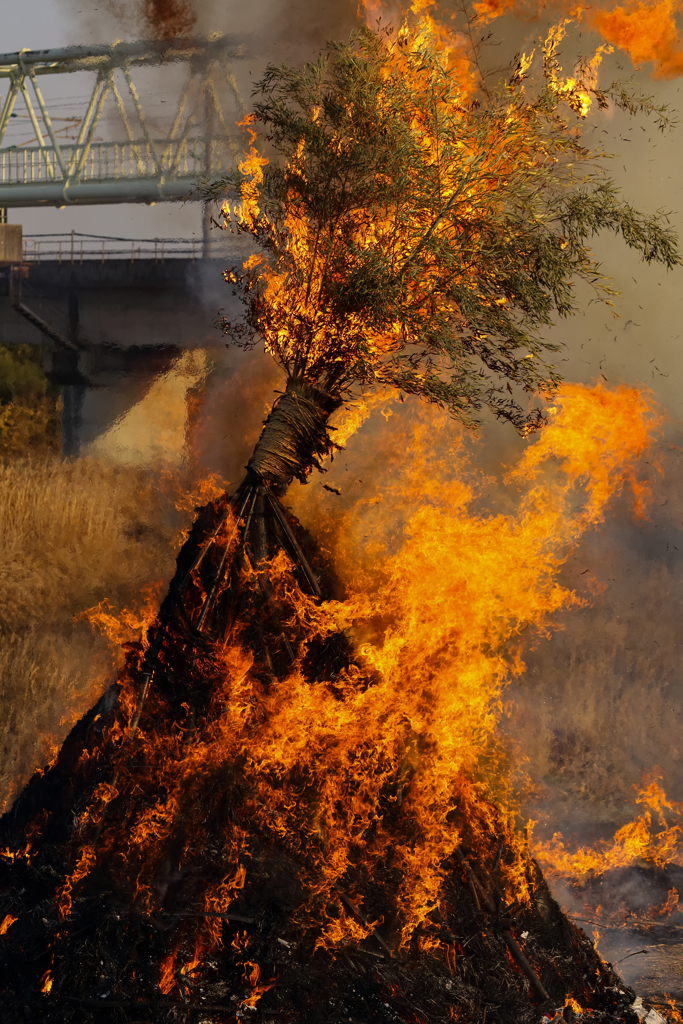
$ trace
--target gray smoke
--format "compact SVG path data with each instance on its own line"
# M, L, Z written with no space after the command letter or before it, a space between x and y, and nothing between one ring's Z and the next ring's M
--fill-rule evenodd
M74 28L86 29L104 43L118 37L163 39L186 35L205 36L210 33L247 34L252 37L253 52L272 60L300 61L314 59L318 50L332 39L345 38L357 24L357 5L349 0L282 0L256 0L248 4L215 0L104 0L95 8L83 9L83 5L72 0L65 0L67 8L74 15Z

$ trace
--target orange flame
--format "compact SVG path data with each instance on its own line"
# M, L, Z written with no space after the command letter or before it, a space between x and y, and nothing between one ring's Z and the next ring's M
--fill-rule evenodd
M565 846L561 834L555 834L550 842L533 843L534 854L550 877L563 877L579 882L594 874L601 874L611 869L630 866L642 859L659 867L671 862L683 854L683 805L669 800L656 778L650 778L638 794L635 801L645 807L641 814L618 830L612 841L604 841L594 847L582 847L572 853ZM678 893L673 889L661 913L671 913L678 902Z
M664 998L666 1013L669 1024L683 1024L683 1016L678 1008L676 1001L669 993L665 993Z
M366 421L375 409L397 399L391 391L385 390L360 398L342 412L333 417L331 426L335 443L341 447L345 445L349 439ZM391 408L382 411L385 418L392 414Z
M683 72L683 49L680 44L680 30L676 22L676 15L682 10L680 0L662 0L658 3L633 2L608 10L594 9L589 12L589 22L604 38L627 53L635 64L654 62L654 76L658 78L674 78Z
M244 978L248 983L252 991L250 995L240 1002L240 1008L246 1008L255 1009L258 1002L263 994L271 989L275 983L275 979L272 979L268 982L260 984L261 976L261 970L259 964L246 960L243 965L244 967Z
M648 916L654 919L669 918L674 911L678 908L679 898L679 893L675 887L668 891L666 901L660 907L652 907L648 912Z
M160 975L159 988L164 995L169 995L177 983L175 977L175 964L177 957L177 950L162 960Z
M140 607L134 608L115 609L109 600L105 599L96 606L79 613L75 620L86 620L92 628L96 628L118 646L135 641L145 642L147 631L157 614L165 583L160 581L142 587L140 592L142 600Z
M604 6L578 7L569 0L555 0L549 5L562 13L569 12L575 21L585 17L589 24L609 43L628 54L634 64L653 63L653 77L667 79L676 77L683 72L683 50L677 18L683 7L681 0L657 0L653 3L642 0L628 0L624 4L608 8ZM529 0L478 0L472 5L479 26L490 24L502 16L512 14L526 21L535 19L546 5L538 5ZM450 32L453 42L458 34L444 25L445 13L439 10L435 0L417 0L410 6L403 4L401 17L404 24L409 15L418 16L423 30L431 30L441 40ZM360 5L367 24L374 25L379 17L386 21L392 21L392 12L379 1L369 2ZM425 13L427 8L433 9L430 14Z
M451 428L446 454L434 450L435 420L407 425L394 415L384 424L401 446L403 475L378 481L384 504L363 506L356 514L366 534L376 506L386 515L393 501L402 523L385 541L377 540L363 574L351 563L347 600L317 603L299 590L284 555L272 561L269 571L275 605L290 610L283 629L306 634L309 643L345 628L357 646L357 663L332 680L311 681L302 668L304 650L287 677L264 684L241 640L239 623L226 639L220 677L213 685L210 710L187 744L178 729L165 729L161 718L141 719L128 783L129 803L146 790L140 775L146 771L154 784L155 802L139 801L126 838L105 820L97 854L106 858L117 843L142 906L153 906L154 879L163 864L169 836L178 834L178 822L200 805L204 780L239 762L244 780L238 821L251 822L291 852L301 864L311 897L308 905L323 947L359 941L379 924L362 924L340 906L337 887L353 875L362 849L363 870L380 872L388 857L400 882L397 903L401 923L396 941L404 946L438 907L449 861L463 840L491 859L502 832L508 853L500 869L506 898L527 899L533 879L528 849L513 825L517 809L505 755L496 734L506 682L521 670L524 639L552 629L554 613L580 601L557 577L569 549L605 516L610 499L629 486L641 507L647 492L636 468L659 423L648 392L570 385L560 395L549 424L509 473L509 482L525 489L515 512L483 513L476 504L485 483L469 466L462 432ZM204 897L208 913L223 913L245 885L249 834L229 823L223 844L232 870ZM60 913L68 913L75 885L94 862L95 851L85 848L60 897ZM650 816L673 807L653 783L643 794ZM190 859L203 839L199 828L184 827ZM164 964L160 985L174 985L176 959ZM219 944L221 932L202 924L202 943ZM124 715L132 715L136 703L124 680ZM443 416L437 432L441 440L449 436L449 420ZM200 946L185 970L200 970ZM397 814L405 824L398 834L390 822ZM246 954L246 937L235 948Z
M72 905L72 891L81 879L87 875L96 862L96 850L91 846L86 846L81 850L76 868L61 887L56 896L56 900L60 919L64 919L69 916Z
M18 919L10 914L7 914L3 920L0 924L0 936L5 935L9 929Z
M269 160L261 155L255 145L257 133L251 126L256 120L255 115L249 113L242 121L238 122L238 127L246 127L249 138L249 151L238 165L240 172L248 177L241 191L241 203L233 209L230 203L226 201L222 207L222 213L226 220L227 226L231 224L233 216L238 224L253 227L260 213L259 201L260 187L263 182L263 167L268 165ZM258 260L260 257L252 256L251 261Z

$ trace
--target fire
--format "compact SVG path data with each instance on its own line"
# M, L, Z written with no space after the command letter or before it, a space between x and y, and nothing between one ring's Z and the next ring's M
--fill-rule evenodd
M249 256L240 272L226 271L226 280L240 287L251 305L245 324L223 323L236 344L251 347L253 331L263 339L265 349L292 379L317 381L323 390L358 397L346 382L357 378L371 388L423 393L432 373L425 373L419 360L400 361L414 318L443 325L443 338L460 329L467 335L472 298L492 311L489 330L494 333L512 300L502 283L481 276L480 257L473 255L481 239L481 212L502 216L511 193L519 205L534 205L549 184L537 183L542 170L552 165L559 176L572 175L573 162L589 159L572 129L561 140L557 120L545 126L541 106L524 91L529 69L536 62L555 108L563 105L584 118L597 94L597 68L609 47L601 47L591 60L578 63L572 76L564 77L557 54L568 21L551 30L538 58L522 56L506 90L479 116L481 83L468 50L472 40L455 28L444 26L417 3L395 39L378 34L370 44L377 67L380 124L383 109L401 109L400 129L393 121L391 129L415 157L407 173L411 181L438 178L437 196L421 187L418 203L409 209L390 190L392 174L374 171L377 189L385 189L387 199L371 214L359 203L340 213L334 225L321 225L306 191L318 155L311 137L320 119L320 108L305 111L281 172L287 186L274 213L270 179L263 174L270 161L258 151L255 114L240 122L248 133L247 154L240 164L241 179L221 208L226 230L250 233L264 251ZM427 255L436 239L462 253L448 272L448 288L443 285L440 258ZM518 359L514 378L530 392L540 348ZM354 133L341 124L330 128L332 148L343 154ZM488 332L472 327L472 351L487 347ZM444 377L451 373L444 352L434 346L434 367L440 366ZM382 315L362 297L372 288L377 295ZM383 292L385 274L398 274L397 280ZM348 100L347 119L354 117L354 102ZM377 269L388 256L391 270ZM557 241L560 251L568 247L567 239Z
M269 982L261 983L261 971L260 966L256 963L248 960L244 962L244 980L247 981L252 990L250 995L241 1001L240 1006L243 1009L247 1008L252 1010L256 1009L257 1004L263 994L271 989L275 983L275 979L271 979Z
M175 970L175 965L177 957L177 950L164 959L161 966L161 973L159 983L159 989L163 994L168 995L176 985Z
M350 438L367 420L375 409L395 399L391 392L384 390L362 397L351 406L345 409L333 419L332 424L335 445L344 446ZM392 409L388 408L381 413L386 417L392 415Z
M584 18L611 46L599 48L603 52L610 52L613 45L628 54L634 64L652 63L654 77L667 79L676 77L683 72L683 50L680 44L680 30L676 20L681 11L681 0L662 0L651 2L632 0L615 6L603 5L579 8L565 0L556 0L552 5L560 14L570 13L573 20L580 21ZM462 52L464 47L457 32L446 23L448 17L435 0L417 0L409 6L405 3L401 5L401 16L404 26L410 17L418 23L421 32L431 32L442 42L447 39L453 52ZM479 26L486 26L504 15L513 14L525 20L538 16L538 6L526 0L478 0L471 6ZM391 21L393 12L381 3L367 1L360 4L367 24L373 26L378 18Z
M249 177L242 192L242 197L240 205L231 211L230 206L224 206L223 212L229 222L232 212L237 219L238 223L248 226L253 226L260 214L259 202L260 188L263 182L263 173L262 168L268 164L268 159L261 155L256 146L257 133L251 126L255 121L254 114L248 114L237 126L247 128L249 143L249 150L247 154L239 164L239 170ZM252 264L259 259L256 255L249 258Z
M391 25L398 21L398 39L402 46L410 40L419 46L428 43L436 44L448 67L456 71L466 94L474 96L479 86L478 73L470 60L471 43L466 27L458 23L458 12L449 14L437 0L414 0L398 4L398 17L394 5L389 5L379 0L359 0L359 13L367 26L373 29L379 24ZM482 0L481 4L475 3L471 9L483 25L515 6L515 0Z
M26 859L29 864L31 859L31 844L27 843L23 849L15 850L8 848L0 851L0 857L1 857L9 862L22 859Z
M666 901L661 906L650 908L647 915L653 919L665 919L670 917L674 910L678 909L679 898L679 894L676 888L673 888L668 892Z
M674 78L683 72L683 50L680 45L680 31L675 18L682 8L678 0L663 0L658 3L631 2L622 6L618 5L610 10L594 9L589 12L589 22L608 41L626 52L636 64L654 62L656 78Z
M664 1006L669 1024L683 1024L683 1016L678 1008L675 999L668 993L664 993Z
M8 913L4 918L0 924L0 936L5 935L9 929L9 928L19 919Z
M604 841L594 847L583 847L571 853L565 846L561 834L557 833L549 843L538 842L533 844L534 853L550 877L564 877L578 883L593 875L602 874L610 869L629 866L642 860L661 867L683 855L683 804L668 800L657 778L650 778L637 795L636 802L644 807L641 814L618 830L612 841ZM678 903L678 892L673 889L660 913L669 915Z
M632 388L547 384L546 426L500 482L507 490L497 507L486 508L489 480L473 466L465 434L439 406L461 412L444 380L447 349L413 326L428 322L467 354L449 365L462 378L463 421L484 402L473 381L501 357L509 380L531 395L543 342L520 328L527 299L481 255L501 224L544 220L534 198L552 165L560 193L574 175L572 156L585 154L557 103L584 118L597 91L597 69L605 49L564 78L556 55L566 26L553 29L542 47L543 101L523 98L533 56L521 57L515 77L479 117L473 69L456 30L441 25L423 0L416 0L396 38L361 36L373 56L374 118L399 96L392 128L417 160L403 165L423 198L407 213L393 191L377 217L356 201L322 233L298 189L310 169L304 137L294 133L279 216L264 198L271 181L249 116L242 124L250 137L236 200L223 206L226 225L254 236L273 257L250 256L241 279L262 304L251 316L288 379L287 402L297 407L321 458L336 446L325 434L327 418L362 391L366 397L336 423L337 446L347 442L377 410L402 459L372 469L376 492L341 513L345 528L331 539L341 585L327 601L278 499L293 476L303 480L313 461L295 452L301 473L250 470L234 500L206 488L212 506L201 511L163 608L158 611L158 591L147 592L145 608L116 614L106 602L84 614L129 651L112 700L84 733L63 870L54 889L64 936L97 891L153 930L159 954L150 983L176 1003L215 971L220 947L237 967L238 1011L252 1011L276 979L264 980L257 943L235 924L261 924L248 905L279 871L291 881L293 910L278 914L314 952L376 941L388 959L415 950L456 970L456 957L468 955L447 925L454 888L469 885L475 933L497 932L499 963L524 974L541 1001L549 997L531 962L538 950L518 924L543 888L528 837L519 829L520 805L511 751L498 736L508 682L523 671L525 649L557 627L557 613L583 602L559 575L570 550L606 517L612 499L629 491L641 516L649 493L641 464L661 423L649 392ZM664 861L679 847L679 812L653 779L640 796L644 814L619 834L605 864L625 854ZM559 261L574 251L577 274L594 265L562 219L561 234L542 237ZM531 318L535 327L570 307L571 287L553 284ZM505 239L507 256L533 268L543 265L525 227ZM387 402L392 389L429 398L433 408L401 416ZM356 122L351 95L334 93L348 117L329 147L342 153ZM382 161L361 177L363 190L396 186ZM321 98L302 118L314 138L326 108ZM408 297L410 318L389 302L377 313L385 293ZM269 437L298 444L274 416ZM343 652L327 661L310 655L336 641ZM565 874L571 857L557 842L551 851ZM507 400L494 386L488 404L502 414ZM392 271L371 278L388 252ZM679 895L672 890L662 912L671 913ZM439 264L439 246L459 258ZM490 348L488 329L508 340ZM580 850L579 871L591 857Z
M651 392L622 386L610 391L599 384L593 390L577 385L564 384L562 390L562 408L560 417L555 413L554 429L542 431L536 443L527 449L519 466L510 473L510 480L536 479L541 469L550 461L559 460L569 488L582 481L585 485L587 501L581 514L586 517L586 526L600 521L606 505L616 489L628 485L635 500L636 512L641 516L651 489L648 481L639 479L636 469L639 460L651 445L652 433L662 424L662 417L653 409ZM613 425L607 422L612 415L617 418Z
M105 599L96 606L80 613L75 620L86 620L91 627L97 629L116 645L121 647L125 644L135 641L144 641L149 627L156 617L165 582L159 582L145 585L140 590L141 601L139 607L116 609L109 600Z
M179 968L177 967L180 951L178 947L162 961L158 986L161 992L166 995L171 994L175 988L179 987L183 988L188 981L192 983L195 973L201 966L204 949L204 943L201 934L196 939L194 956L191 960L185 963Z
M53 981L52 974L50 969L48 969L43 976L42 981L42 985L41 990L42 994L46 996L50 994L53 985Z
M130 607L119 608L106 598L93 607L86 609L75 616L74 621L85 621L94 629L105 635L115 647L120 648L132 643L140 643L143 649L146 647L148 630L156 618L165 589L165 581L160 580L142 586L139 590L139 599ZM190 513L199 506L215 499L226 491L227 481L218 473L203 474L185 489L178 473L167 471L160 476L160 486L172 496L175 507L180 513ZM189 532L190 526L178 531L177 544L185 540Z
M187 512L192 512L198 507L216 499L223 495L229 483L221 474L203 471L196 480L192 481L189 487L180 485L177 474L169 474L162 478L162 483L174 497L174 505L178 511ZM187 531L182 534L184 540L187 535Z
M86 846L80 852L77 865L58 893L56 899L60 920L68 917L71 911L73 890L80 880L87 875L96 862L96 850L91 846Z
M500 835L507 851L499 869L506 900L527 900L531 878L529 852L515 828L516 806L504 752L495 736L506 681L523 669L522 648L526 637L552 630L554 613L579 601L557 578L568 549L605 516L609 501L628 487L642 506L645 490L636 466L655 433L659 418L648 394L625 388L569 386L558 397L548 426L509 474L509 484L524 489L517 511L487 515L475 510L483 482L469 465L461 431L453 429L445 454L435 453L420 422L406 427L409 437L398 442L410 455L404 475L385 494L405 510L402 543L375 547L369 588L367 569L346 600L318 603L299 591L283 554L268 567L275 604L290 611L282 627L294 637L302 628L310 643L343 627L357 640L358 660L334 681L308 679L302 669L303 650L284 679L273 678L266 687L255 672L254 657L241 643L242 626L236 622L210 672L215 680L208 717L187 743L181 730L166 728L160 710L142 717L131 752L136 768L127 769L124 755L117 790L136 806L125 838L107 815L97 850L86 846L60 897L62 917L68 913L76 886L99 858L124 863L141 908L154 908L154 875L161 870L169 838L200 803L205 779L238 762L245 784L236 821L251 823L295 856L311 893L308 917L323 947L359 941L383 924L366 920L362 905L337 898L360 870L380 873L389 862L399 878L397 943L404 946L439 908L449 864L463 842L491 860ZM246 883L251 829L229 824L222 843L232 870L204 896L208 913L225 913ZM199 823L185 833L184 861L201 855L203 832ZM671 807L654 784L642 794L649 816ZM200 928L204 950L220 945L220 932L210 920ZM154 780L155 801L135 804L148 776ZM173 959L162 970L162 992L178 977ZM124 682L124 714L134 716L137 702L126 699ZM202 955L196 953L185 973L198 970ZM652 840L663 858L671 845ZM440 944L423 937L422 943L438 951ZM98 820L99 796L90 813ZM258 585L253 571L244 585Z

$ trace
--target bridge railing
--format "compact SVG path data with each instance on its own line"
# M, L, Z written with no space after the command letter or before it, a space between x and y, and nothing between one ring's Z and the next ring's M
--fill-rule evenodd
M25 235L23 241L23 258L25 263L38 263L55 260L59 263L81 264L86 261L127 260L134 262L138 260L162 262L177 259L196 259L206 256L217 258L227 256L228 237L218 232L205 243L201 238L128 238L82 233L74 231L66 233L52 233Z
M0 184L4 185L73 180L81 182L147 178L196 179L204 173L207 166L217 169L227 169L234 166L239 150L235 141L231 137L209 140L198 138L124 142L92 142L87 145L61 145L62 167L53 148L48 146L33 146L0 149Z

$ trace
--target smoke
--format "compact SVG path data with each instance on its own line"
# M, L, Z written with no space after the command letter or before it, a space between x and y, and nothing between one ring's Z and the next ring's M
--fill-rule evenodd
M652 500L646 521L636 519L625 505L617 505L611 521L583 542L564 567L564 582L586 599L586 606L561 617L562 629L537 645L526 657L527 671L513 691L514 704L507 728L530 758L529 769L536 788L536 811L551 811L548 830L571 828L572 834L607 834L633 817L635 791L644 776L660 768L668 796L679 801L683 795L683 745L681 741L683 674L683 648L680 625L683 620L683 469L681 448L667 445L662 453L663 477L654 477Z
M197 13L192 3L181 0L143 0L142 9L142 16L147 27L155 39L172 39L187 35L194 28L197 21Z
M191 35L205 36L215 32L251 35L253 52L271 59L295 58L306 60L314 58L318 50L332 39L343 38L358 24L357 5L350 0L283 0L255 0L250 4L226 3L221 0L107 0L83 13L79 8L77 22L80 28L86 22L89 30L104 42L121 33L128 38L142 37L164 40ZM74 0L66 0L70 7Z
M222 357L215 353L215 369L204 390L201 411L193 431L192 446L195 459L209 472L218 474L230 483L233 488L241 482L249 458L257 441L269 408L285 386L284 375L272 359L261 353L244 353L238 350L230 350Z

